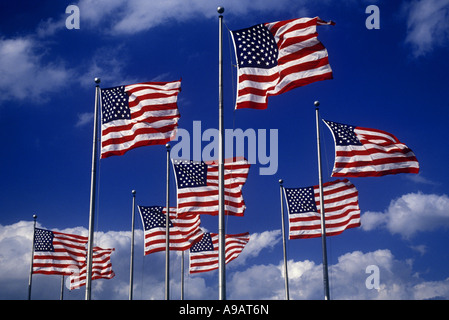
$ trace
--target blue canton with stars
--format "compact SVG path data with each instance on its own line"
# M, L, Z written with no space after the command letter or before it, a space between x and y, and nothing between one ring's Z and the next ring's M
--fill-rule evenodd
M150 207L142 206L138 206L141 214L144 226L145 231L155 228L165 228L166 224L166 216L163 212L163 207L161 206L148 206ZM173 227L173 223L169 220L169 228Z
M35 228L35 232L34 251L49 251L54 252L53 241L54 235L52 231L41 229Z
M271 33L262 23L248 28L232 31L235 44L237 58L239 67L254 67L268 69L277 65L278 49L274 36Z
M125 86L120 86L116 87L104 89L101 90L102 110L102 123L107 123L111 121L123 119L131 119L130 108L129 110L128 100L129 98L125 91Z
M362 144L354 132L355 126L351 125L337 123L332 121L322 120L329 126L333 133L335 138L335 141L336 145L340 146L357 145L362 145Z
M177 186L179 189L183 188L196 187L207 186L207 164L202 161L186 160L176 160L176 158L173 162L175 172L177 181Z
M304 188L284 188L285 191L289 210L289 214L297 214L309 212L318 212L316 205L314 193L314 187L306 187Z
M214 251L214 247L212 241L212 239L210 233L204 233L203 236L200 241L197 242L191 246L190 251L191 252L197 252L210 251Z

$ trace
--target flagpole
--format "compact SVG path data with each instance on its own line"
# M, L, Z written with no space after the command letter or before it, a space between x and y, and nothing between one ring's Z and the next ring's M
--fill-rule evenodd
M136 191L132 189L132 224L131 241L131 245L130 266L130 273L129 294L129 300L133 300L133 275L134 255L134 239L135 219L135 203Z
M93 245L94 229L95 208L96 192L96 174L97 160L98 156L97 153L98 123L99 103L100 89L99 85L100 81L100 78L95 78L96 88L95 99L94 122L93 136L92 159L91 184L90 197L89 229L87 263L86 286L85 300L90 300L91 298L92 265Z
M319 121L319 106L320 104L318 100L314 102L316 113L316 122L317 138L318 160L319 181L320 201L321 223L322 252L323 258L323 276L324 288L325 300L330 300L329 290L328 269L327 256L326 237L325 216L324 203L323 188L322 179L321 156L320 138Z
M62 275L61 280L60 298L60 300L64 300L64 277L65 279L64 275Z
M28 300L31 300L31 296L32 278L33 271L34 253L35 234L36 222L37 216L35 213L33 216L34 222L33 227L33 231L32 248L31 255L30 272L29 276L28 293Z
M281 207L282 235L283 245L284 265L284 269L285 289L285 299L289 301L289 296L288 275L287 261L286 244L285 232L284 215L283 194L283 180L281 179L279 180L280 186L280 195Z
M225 259L225 223L224 200L224 140L223 101L223 72L222 49L222 26L224 7L218 7L217 10L219 14L219 213L218 211L219 217L219 300L226 300L226 282Z
M165 300L169 300L169 264L170 260L169 241L169 214L170 210L169 203L169 194L170 188L169 190L170 170L170 144L167 143L166 146L167 152L166 171L166 225L166 250L165 255L166 259L165 260L166 264L165 271Z
M184 300L184 251L182 251L181 254L181 295L180 299L183 300Z

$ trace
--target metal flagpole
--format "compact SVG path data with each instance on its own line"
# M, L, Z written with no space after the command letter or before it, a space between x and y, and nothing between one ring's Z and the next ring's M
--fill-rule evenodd
M323 188L322 179L321 156L320 138L319 121L319 105L320 105L319 101L315 101L314 104L316 108L316 122L317 138L318 160L319 181L320 199L321 224L322 251L323 257L323 277L324 287L325 301L330 299L329 291L328 270L327 256L326 239L325 214L324 205Z
M224 200L224 140L223 101L223 72L222 49L222 24L224 8L218 6L217 11L219 14L219 213L218 211L219 219L219 292L219 300L226 300L226 286L225 257L225 223Z
M282 228L283 251L284 257L284 268L285 288L285 299L289 301L289 297L288 276L287 260L286 245L285 230L284 219L284 215L283 194L283 180L281 179L279 180L280 186L280 194L281 208Z
M64 275L62 275L61 280L60 298L60 300L64 300L64 277L65 279Z
M29 276L28 293L28 300L31 300L31 296L32 278L33 270L34 252L35 234L36 222L37 216L35 213L33 216L34 221L33 228L32 250L31 255L30 272Z
M97 153L97 146L98 124L99 103L100 91L99 82L100 84L100 78L95 78L96 87L95 100L94 123L93 137L92 158L91 186L90 195L90 202L89 225L88 250L87 257L86 291L85 300L90 300L91 298L92 265L93 243L94 231L94 226L96 191L96 183Z
M184 251L182 251L181 254L181 295L180 299L183 300L184 300Z
M135 203L136 191L132 189L132 224L131 241L131 245L130 266L130 273L129 294L129 300L133 300L133 275L134 255L134 239L135 219Z
M169 264L170 260L169 239L169 203L169 194L170 188L169 190L170 166L170 144L166 144L167 153L166 170L167 168L166 177L166 251L165 255L166 259L165 260L166 264L165 273L165 300L169 300Z

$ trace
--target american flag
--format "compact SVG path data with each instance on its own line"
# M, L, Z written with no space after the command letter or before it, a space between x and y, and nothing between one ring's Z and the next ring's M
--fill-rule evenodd
M180 117L177 105L177 96L181 89L181 80L170 82L148 82L130 85L120 86L101 90L102 112L102 117L101 158L105 158L113 155L122 155L129 150L134 148L143 146L165 144L176 136L178 121Z
M86 246L88 239L87 237L53 231L37 228L35 228L34 252L33 263L33 273L38 274L49 274L70 275L73 269L81 268L82 264L86 262Z
M202 161L184 160L172 159L175 173L177 189L177 200L178 214L183 215L189 213L218 215L219 198L218 200L219 192L218 183L219 167L217 161ZM250 166L247 160L243 158L225 159L224 169L225 213L228 215L243 216L246 207L242 194L242 188L246 181Z
M381 130L366 128L323 120L332 132L335 144L335 161L332 176L337 177L358 177L381 176L390 174L405 173L419 173L419 164L412 150L402 143L393 135Z
M212 233L204 233L202 239L190 247L189 262L189 269L190 273L194 273L205 272L217 269L219 262L219 254L218 250L219 239L218 234ZM240 234L225 235L225 259L226 263L236 259L243 250L250 238L249 233L244 233Z
M350 228L354 228L360 226L360 211L358 201L358 192L354 185L346 179L325 183L323 185L323 190L326 236L337 235ZM321 210L319 186L299 188L285 188L285 195L287 202L289 221L289 239L296 239L321 237L321 218L320 214Z
M166 208L161 206L138 206L144 228L144 249L145 255L160 251L165 251L166 247ZM169 249L172 250L183 251L189 249L193 242L203 234L200 228L200 218L198 214L188 214L178 217L176 208L170 208L169 221Z
M317 17L314 18L304 18L260 24L247 28L231 32L234 44L238 66L238 81L236 109L246 108L261 109L267 109L267 97L287 92L292 89L318 81L332 79L333 75L329 64L327 50L317 38L316 25L333 25L333 22L326 22Z
M92 280L103 279L111 279L116 275L112 269L111 256L112 252L114 252L115 248L105 249L98 247L93 247L92 272ZM70 277L70 290L78 288L86 284L86 270L87 270L85 262L80 270L74 270Z

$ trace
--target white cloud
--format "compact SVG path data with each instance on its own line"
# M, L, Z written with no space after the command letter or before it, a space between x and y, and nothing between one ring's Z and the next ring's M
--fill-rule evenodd
M410 262L397 260L389 250L375 250L377 251L364 253L360 251L356 251L339 256L337 263L329 267L330 294L332 299L344 300L405 299L418 299L449 298L449 280L428 282L424 281L412 273L412 266ZM229 282L228 287L231 293L230 299L263 299L272 300L277 299L282 300L285 296L284 281L282 273L283 263L277 265L254 265L241 272L234 272ZM309 261L297 261L289 260L288 264L289 270L289 287L290 299L323 299L324 293L322 274L322 265ZM379 289L368 289L365 283L367 279L371 274L366 272L366 267L375 264L379 269Z
M420 0L405 4L405 10L407 13L407 32L406 43L409 43L413 48L415 56L420 56L431 52L436 47L448 44L449 38L449 0Z
M94 113L92 112L86 112L88 113L84 113L78 114L78 119L75 125L77 127L81 127L88 124L92 124L93 123Z
M265 231L261 233L256 233L250 234L250 240L247 244L242 252L237 259L233 261L233 265L238 265L246 263L246 260L253 257L257 257L262 250L266 249L271 250L275 246L281 241L281 230L275 230L271 231Z
M7 100L14 100L42 102L46 100L46 93L55 92L65 85L66 81L70 78L72 71L64 66L62 62L44 62L45 54L43 47L30 37L7 38L0 38L0 87L3 93L0 97L0 102Z
M26 299L31 255L32 229L33 225L32 221L21 221L11 225L0 226L0 299ZM112 280L97 280L92 282L92 299L127 299L129 286L131 231L109 231L107 232L95 232L94 239L94 244L104 248L116 248L111 257L113 269L116 275ZM161 252L149 255L143 257L143 231L138 229L135 232L134 285L134 299L164 299L164 287L165 253ZM215 299L218 295L214 284L206 283L215 280L216 271L197 275L188 275L188 253L185 253L185 295L190 299ZM35 274L33 278L32 297L43 299L58 299L60 286L61 276ZM239 259L243 261L257 256L263 248L272 248L279 240L279 230L256 233L252 239L252 245L248 246L240 257L232 262L233 266L230 270L237 267ZM171 252L170 257L171 290L173 299L179 299L180 292L181 256L180 252ZM84 299L85 287L75 290L65 290L65 299ZM63 232L87 236L88 230L83 227L73 227L55 231ZM47 228L38 222L37 227Z
M174 21L181 22L196 19L199 17L211 18L218 17L217 7L221 5L225 6L225 15L235 16L260 11L281 11L287 8L291 9L292 5L296 8L305 1L295 2L293 5L290 0L279 0L275 2L268 0L247 1L233 0L227 0L225 4L221 1L216 0L204 2L203 0L195 0L187 1L177 0L171 1L155 0L151 1L141 0L132 0L128 1L122 0L109 1L103 0L98 1L88 0L82 0L77 4L80 8L81 23L85 22L90 27L97 26L101 23L108 21L109 25L103 32L118 34L132 34L151 29L155 26Z
M418 232L429 231L439 228L449 228L449 197L446 195L442 195L415 193L410 193L392 201L387 209L383 212L367 212L363 214L361 218L362 222L362 229L369 231L381 227L385 228L393 234L399 234L405 238L410 238Z
M355 251L341 255L336 263L329 266L331 298L336 299L418 299L449 298L449 280L433 281L423 281L413 270L413 264L408 260L397 260L389 249L367 252ZM32 231L32 222L21 221L11 225L0 226L0 299L26 299L28 282ZM267 264L251 264L250 257L256 257L262 251L249 247L244 265L236 263L242 256L233 261L234 265L227 268L227 294L229 299L284 299L283 262ZM96 280L92 282L92 299L112 300L128 299L130 251L130 231L125 231L95 232L95 244L105 248L116 248L111 257L115 278L108 280ZM164 299L164 274L165 256L164 252L143 256L143 230L136 230L135 241L134 299ZM309 260L301 261L290 259L288 263L290 294L291 299L323 299L322 265ZM185 253L185 299L205 300L217 298L217 271L194 275L188 275L188 253ZM59 299L61 276L33 275L32 299ZM179 299L181 254L173 251L170 255L171 267L171 299ZM263 246L269 250L273 246L271 241L278 241L279 230L258 233L253 243ZM365 282L368 276L365 269L370 265L379 266L380 284L379 289L367 289ZM65 299L84 299L85 287L77 290L65 290ZM87 235L86 227L66 228L58 231L83 235Z
M67 16L61 16L61 17L57 19L51 18L41 21L36 29L36 33L39 38L43 38L54 35L57 31L60 31L65 29L65 20Z

